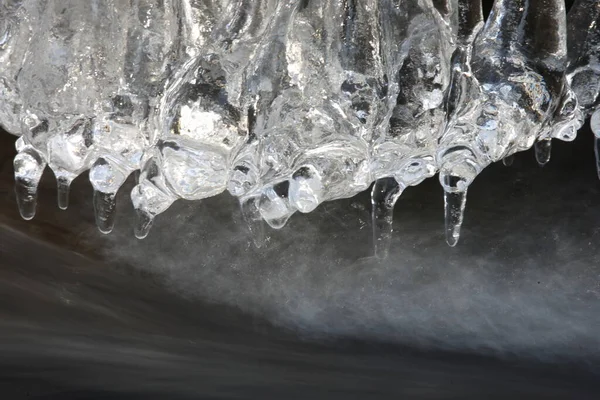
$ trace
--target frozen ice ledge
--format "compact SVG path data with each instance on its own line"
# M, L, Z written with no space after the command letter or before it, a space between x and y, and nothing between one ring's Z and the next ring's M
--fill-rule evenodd
M101 232L110 233L114 226L116 193L130 174L139 170L139 179L130 196L137 215L135 233L140 239L148 235L154 219L178 199L199 200L227 190L238 199L256 245L263 243L266 224L279 230L295 212L308 213L326 201L350 197L372 186L372 212L376 255L385 258L392 233L393 207L403 191L438 173L445 195L446 240L451 247L458 243L469 186L484 168L497 160L510 164L515 153L534 147L537 160L542 165L550 160L552 139L571 141L588 116L596 138L596 154L600 156L600 0L577 0L567 15L563 0L496 0L486 21L479 0L214 0L206 3L190 0L141 0L136 2L93 0L10 0L0 3L0 125L19 137L14 164L19 211L25 220L35 217L37 186L47 165L56 176L59 208L67 209L71 181L87 169L92 184L97 225Z

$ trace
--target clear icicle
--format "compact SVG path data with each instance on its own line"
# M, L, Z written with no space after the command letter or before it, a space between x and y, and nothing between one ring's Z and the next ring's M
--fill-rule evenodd
M59 174L56 178L57 186L57 199L58 207L62 210L66 210L69 205L69 200L70 186L73 179L66 175Z
M96 223L100 232L107 234L112 231L115 223L116 199L116 194L128 175L114 163L104 158L99 158L90 170L89 177L91 183L94 189L94 199L93 199Z
M466 206L467 190L459 191L453 192L445 191L444 197L445 217L445 234L448 245L452 247L456 246L460 237L460 230L463 222L464 212Z
M113 230L115 222L116 194L114 193L106 193L94 190L93 200L96 225L101 233L108 234Z
M600 107L595 110L591 117L590 121L590 125L591 129L595 136L594 140L595 144L594 149L595 147L596 165L597 173L600 180Z
M592 131L596 137L600 138L600 105L592 114L590 120L590 127Z
M393 230L393 213L395 205L404 188L393 178L384 178L376 180L371 192L372 214L373 236L374 253L377 258L384 259L388 256Z
M505 157L504 157L502 161L504 165L505 166L509 167L513 165L514 159L514 155L510 155Z
M445 229L446 241L450 247L454 247L458 242L466 205L467 193L468 188L475 178L482 171L482 166L477 163L474 159L466 157L461 162L457 162L442 166L439 178L444 191L445 223ZM461 156L457 152L455 161Z
M30 147L27 147L20 150L14 159L15 183L15 190L19 211L23 219L30 220L35 216L36 211L37 195L38 185L46 165L45 161L37 151Z
M594 148L596 163L596 169L599 180L600 178L600 138L596 137L594 137Z
M544 140L537 141L534 146L535 153L535 157L539 165L543 166L549 162L551 157L551 139L542 139Z
M152 226L154 220L154 216L144 210L140 209L136 209L136 218L135 220L134 233L137 239L143 239L147 237Z
M248 227L253 242L257 248L261 248L266 243L266 235L265 224L260 213L259 204L260 197L249 196L251 197L245 197L240 199L240 208L244 219Z

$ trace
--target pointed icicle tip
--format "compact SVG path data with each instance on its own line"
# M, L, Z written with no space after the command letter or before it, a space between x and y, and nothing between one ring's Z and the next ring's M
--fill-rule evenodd
M600 178L600 138L596 137L595 136L594 141L595 156L596 162L596 169L599 180Z
M267 240L265 225L260 214L259 207L259 203L260 197L250 196L252 197L240 198L240 207L243 218L247 225L250 235L255 247L260 248L264 246Z
M95 215L95 220L99 231L104 234L108 234L112 232L115 223L116 207L116 193L104 193L94 189L93 200Z
M393 217L394 207L404 188L393 178L383 178L377 180L374 184L371 192L372 214L373 239L374 251L375 256L380 259L385 259L388 257L393 231Z
M462 226L466 204L467 194L467 190L464 191L450 192L445 191L444 196L445 218L445 235L447 244L451 247L455 247L459 241L460 235L460 231Z
M116 195L119 189L128 177L127 171L120 168L113 162L101 157L94 164L90 170L89 174L89 178L94 190L94 207L96 224L100 232L107 234L111 232L114 226L116 215Z
M140 209L135 209L136 215L134 231L136 238L141 239L145 239L148 235L151 228L154 220L154 216L144 210Z
M62 210L67 210L69 203L69 199L70 187L72 179L63 175L58 175L56 179L57 185L57 199L58 207Z
M39 182L46 166L46 164L38 153L32 149L27 149L18 153L13 161L15 178L15 192L18 206L21 217L25 220L30 220L35 216L37 203L37 194Z
M544 140L537 141L534 145L535 157L539 165L543 167L545 165L550 161L551 155L551 145L552 147L551 139L542 139Z
M455 159L442 167L440 171L440 182L444 190L445 226L446 240L449 246L454 247L458 242L466 205L467 192L468 188L483 167L473 159L466 157Z

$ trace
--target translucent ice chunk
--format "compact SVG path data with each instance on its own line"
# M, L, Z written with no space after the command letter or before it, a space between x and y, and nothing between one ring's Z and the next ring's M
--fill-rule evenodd
M94 204L97 226L102 233L109 233L114 226L116 205L115 200L117 191L131 172L141 168L142 154L155 142L155 121L157 105L164 96L165 84L172 70L187 60L186 53L189 36L180 33L190 29L188 18L191 8L187 1L178 2L166 1L144 0L123 10L129 16L120 27L114 28L122 31L126 39L125 48L119 49L119 55L124 68L116 72L122 74L115 77L119 83L117 91L108 95L101 104L102 109L95 118L95 132L97 140L97 158L90 172L90 180L94 189ZM172 61L177 53L177 62Z
M290 203L288 193L289 184L286 181L272 187L268 187L263 190L259 203L259 211L263 219L270 226L275 229L281 229L296 210Z
M89 168L97 225L106 234L114 228L117 191L133 171L142 170L131 196L136 212L136 237L146 237L155 218L178 199L198 200L229 190L239 201L256 243L263 244L266 239L263 222L280 229L295 211L309 213L325 201L352 196L376 181L372 194L375 252L380 257L387 255L393 224L393 207L402 191L439 172L445 195L446 237L451 246L458 242L469 186L484 167L499 160L510 165L514 153L534 147L539 162L549 161L551 139L573 140L584 116L592 114L592 129L598 137L600 74L597 25L600 8L598 0L577 0L569 17L571 43L567 53L564 2L557 0L497 0L484 27L480 0L290 0L143 0L115 2L96 0L5 0L0 7L0 124L21 135L14 164L19 206L24 219L34 217L38 181L47 164L57 177L59 207L67 208L70 183Z
M324 188L322 175L317 169L312 166L305 166L300 168L294 173L290 182L289 194L291 203L301 212L306 213L313 211L322 201L323 197Z
M489 18L481 32L477 35L473 45L457 49L451 88L447 101L448 121L438 149L438 160L440 167L440 181L444 187L446 195L447 240L452 246L457 243L465 205L467 188L478 173L489 164L531 147L539 140L537 155L540 162L549 159L550 137L572 140L574 132L581 122L575 98L564 75L566 63L566 20L563 1L525 0L496 0Z
M271 15L268 23L244 69L244 77L240 91L240 99L241 115L246 122L248 133L248 141L234 157L232 167L233 179L228 186L229 191L237 196L248 196L252 193L260 193L264 184L272 184L272 179L283 176L283 170L289 170L289 166L285 164L285 152L292 149L286 147L289 141L282 127L277 126L279 120L294 111L292 105L287 105L282 92L289 86L290 80L286 55L286 34L299 5L300 1L278 2ZM272 110L274 101L278 98L287 115L280 115Z
M363 125L362 136L368 141L372 133L371 130L380 120L385 113L385 102L381 101L385 94L387 85L382 55L382 42L384 33L380 27L382 17L394 7L383 9L386 2L378 1L367 2L348 0L341 3L342 9L337 8L340 4L334 1L329 2L330 7L326 10L330 23L328 27L332 35L334 49L339 48L339 54L332 54L334 60L339 60L339 67L335 65L338 72L331 75L333 89L341 90L343 100L340 105L352 124Z
M569 11L568 20L568 53L570 64L568 72L572 87L577 97L580 106L586 114L590 114L598 103L598 98L600 91L600 31L598 27L600 23L600 2L596 0L576 0Z
M145 0L130 4L126 2L110 3L94 0L84 2L69 0L48 0L41 14L39 28L32 37L23 66L17 80L23 103L22 119L24 130L24 140L44 156L57 177L59 206L64 209L68 204L68 187L73 179L91 166L100 157L114 160L128 173L138 168L142 151L147 144L151 129L148 124L155 99L160 93L168 74L171 52L177 27L175 23L176 5L171 1Z
M368 188L370 181L370 174L368 161L365 156L366 148L361 149L359 143L353 144L349 141L343 142L334 142L306 151L296 164L301 166L291 175L289 193L291 202L300 211L304 213L312 211L323 202L352 196Z
M381 9L381 30L385 40L382 45L386 74L388 78L386 101L387 112L386 119L374 131L371 143L371 174L378 179L372 192L372 214L376 254L383 257L387 252L392 229L393 206L397 198L405 187L416 185L435 174L437 167L435 160L438 141L441 135L445 116L443 101L450 83L451 71L450 59L456 43L457 27L458 8L456 3L438 2L437 6L444 18L429 3L391 2Z
M22 99L17 83L17 77L22 67L31 38L38 29L40 16L45 6L46 0L7 0L0 3L0 64L3 68L0 68L0 126L10 133L17 135L21 134L20 118L22 110Z
M568 53L570 64L568 71L568 78L578 101L579 108L585 116L591 115L591 126L596 136L595 141L595 149L597 169L600 177L600 154L599 149L597 111L600 104L600 30L598 26L600 22L600 0L576 0L572 6L568 16Z
M275 4L275 0L263 0L252 2L245 0L237 0L231 2L199 3L191 2L186 13L189 24L183 40L187 47L185 53L190 57L173 76L160 103L155 147L145 158L151 167L160 170L164 185L155 187L171 202L179 198L197 200L216 195L228 188L237 195L243 196L253 185L247 185L246 175L255 171L252 157L245 163L242 158L236 167L232 168L233 158L247 140L248 133L245 112L241 111L244 100L240 98L244 79L253 79L242 74L250 58L263 39L261 35L270 26L271 16ZM143 193L136 189L137 203L144 209ZM147 220L149 215L153 218L160 212L156 211L141 213ZM140 185L146 185L143 181L147 175L143 175ZM155 196L155 192L147 191L149 195ZM146 232L150 224L144 224Z
M246 96L257 100L249 106L250 144L238 155L230 184L230 193L245 196L248 190L260 193L265 204L260 210L269 224L278 227L297 209L307 213L324 201L351 196L368 187L370 181L367 163L367 143L363 138L363 124L370 118L367 112L353 108L349 92L374 92L366 85L359 87L338 77L338 72L343 75L367 68L356 50L357 43L368 44L361 38L371 32L376 9L368 11L356 2L302 2L278 9L278 23L283 25L288 32L284 35L280 28L270 33L274 38L261 48L278 54L278 65L261 53L251 62L248 73L263 70L262 82L256 82L256 75L247 81ZM272 197L272 184L288 179L289 191L284 200ZM343 44L349 34L356 42ZM362 106L368 103L355 102L354 106ZM344 66L353 70L344 72Z
M171 202L178 198L197 200L216 195L227 189L230 172L231 158L234 151L242 145L245 139L245 132L239 128L240 112L229 103L226 88L226 76L221 67L219 56L210 54L197 57L184 66L185 72L168 88L167 93L161 105L160 138L155 147L155 151L149 159L151 169L158 168L164 180L166 190L165 195ZM153 218L159 212L152 212Z

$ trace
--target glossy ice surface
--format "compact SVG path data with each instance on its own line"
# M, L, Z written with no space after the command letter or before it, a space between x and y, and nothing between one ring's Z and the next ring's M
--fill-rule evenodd
M137 1L13 0L0 4L0 91L0 124L19 137L14 167L20 214L30 220L35 214L37 185L47 165L57 178L59 208L67 208L71 181L87 169L94 191L96 222L101 231L108 234L114 225L116 192L134 170L140 173L130 196L137 215L136 237L146 237L156 216L167 211L177 199L200 200L227 191L238 199L256 245L265 241L263 222L280 229L295 212L309 213L324 202L353 196L372 185L372 214L376 254L386 257L392 232L393 207L403 191L438 173L445 194L446 240L453 247L459 238L469 185L489 164L502 160L509 166L515 153L534 147L536 158L542 166L550 160L552 138L571 141L587 116L591 116L592 130L600 137L598 19L600 8L598 0L578 0L567 17L563 0L495 0L491 15L484 21L480 0L259 0L142 0Z

